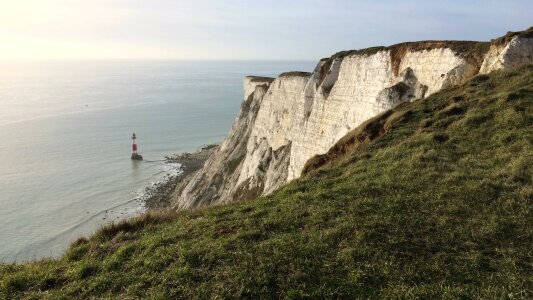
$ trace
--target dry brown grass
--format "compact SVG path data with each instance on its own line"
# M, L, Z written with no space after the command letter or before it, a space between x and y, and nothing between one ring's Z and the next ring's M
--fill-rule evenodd
M505 45L511 41L514 37L518 36L522 38L533 38L533 26L523 31L515 32L507 32L507 34L502 37L495 39L494 38L491 42L491 46L492 45L498 46Z
M170 222L176 218L176 212L168 210L169 211L150 211L143 214L137 217L129 219L122 220L116 223L109 224L102 227L97 231L96 235L108 239L115 236L120 232L130 232L139 230L143 228L148 225L153 225L165 223Z

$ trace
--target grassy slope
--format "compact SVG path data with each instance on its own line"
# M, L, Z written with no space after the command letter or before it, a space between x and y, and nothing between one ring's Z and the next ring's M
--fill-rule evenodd
M349 296L377 298L411 298L417 296L428 298L527 298L533 296L533 212L533 65L510 71L478 76L466 85L441 92L425 100L397 107L378 137L337 157L334 161L287 186L272 196L225 206L171 215L153 215L102 230L88 240L80 240L58 261L42 261L20 265L4 265L0 267L0 296L8 298L80 297L129 298L206 297L309 296L316 297Z

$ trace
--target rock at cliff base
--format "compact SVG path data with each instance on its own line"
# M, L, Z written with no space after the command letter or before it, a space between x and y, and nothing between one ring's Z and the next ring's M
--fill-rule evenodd
M132 160L136 160L140 161L144 159L143 158L142 155L138 154L132 154L131 158Z

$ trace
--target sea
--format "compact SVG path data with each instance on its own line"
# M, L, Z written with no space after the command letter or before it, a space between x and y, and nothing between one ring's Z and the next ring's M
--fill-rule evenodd
M145 189L181 172L179 164L165 163L164 156L193 151L204 145L221 142L228 132L243 100L242 78L247 75L275 76L282 72L294 70L311 71L316 63L311 61L204 61L136 60L106 61L90 61L0 62L0 262L8 263L30 261L48 257L59 257L76 238L89 235L103 225L140 214L146 210L143 199ZM137 136L137 142L143 161L131 161L131 136L134 131Z

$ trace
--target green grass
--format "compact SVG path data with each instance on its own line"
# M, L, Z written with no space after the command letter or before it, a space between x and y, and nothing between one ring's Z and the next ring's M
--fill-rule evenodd
M270 196L229 205L188 212L148 215L103 229L88 239L79 239L61 259L0 266L0 298L113 298L289 298L458 299L527 299L533 296L533 65L509 71L477 76L467 84L438 93L425 100L399 106L389 113L375 119L378 134L344 148L322 166Z

